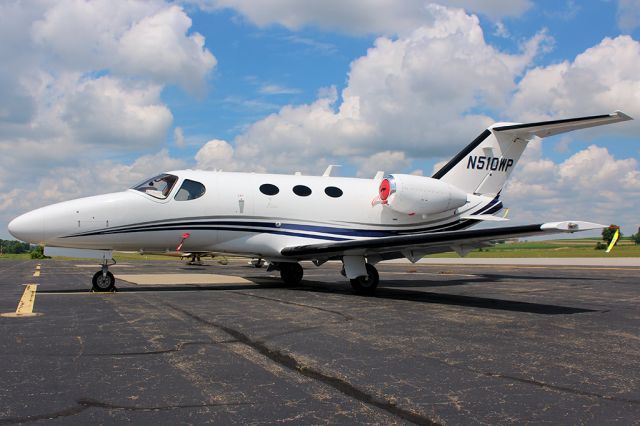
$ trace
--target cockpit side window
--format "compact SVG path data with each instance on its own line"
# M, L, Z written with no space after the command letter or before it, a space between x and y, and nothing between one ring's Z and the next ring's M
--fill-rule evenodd
M199 182L193 181L194 180L185 179L182 184L180 188L175 195L174 199L178 201L182 201L191 200L199 198L204 194L206 190L204 185Z
M169 174L162 174L146 180L132 188L133 189L144 193L158 199L166 199L170 193L178 178L177 176Z

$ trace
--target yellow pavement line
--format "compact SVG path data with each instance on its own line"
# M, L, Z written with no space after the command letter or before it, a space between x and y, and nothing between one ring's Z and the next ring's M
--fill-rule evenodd
M39 264L36 265L36 270L40 270L41 269L41 265Z
M15 313L6 313L0 314L3 317L30 317L40 315L42 315L38 313L34 313L33 310L36 294L38 284L28 284L25 286L25 290L19 302Z
M38 270L37 270L33 273L33 277L39 277L41 272Z

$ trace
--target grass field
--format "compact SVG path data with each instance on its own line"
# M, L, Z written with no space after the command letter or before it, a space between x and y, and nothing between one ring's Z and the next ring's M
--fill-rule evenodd
M595 250L596 244L602 240L595 239L575 239L551 240L531 242L503 243L485 249L472 251L467 257L478 258L551 258L574 257L640 257L640 245L636 245L631 241L627 239L620 240L611 253L605 253L605 250ZM459 257L455 252L450 252L427 256L429 257Z
M529 242L513 242L497 244L493 247L471 251L467 257L478 258L551 258L574 257L640 257L640 245L636 245L629 239L621 239L611 253L607 253L603 250L595 250L596 243L602 240L594 239L570 239ZM114 252L114 258L118 261L146 260L181 261L179 257L175 257L159 255L151 255L134 253ZM30 259L30 254L3 254L0 259ZM459 257L455 252L449 252L427 256L428 257Z

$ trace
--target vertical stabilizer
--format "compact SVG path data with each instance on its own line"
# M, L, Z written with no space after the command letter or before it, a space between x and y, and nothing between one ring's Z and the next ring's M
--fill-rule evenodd
M432 176L467 192L479 195L492 196L499 194L507 179L514 169L529 141L534 137L546 137L574 130L631 120L626 114L618 111L611 114L523 124L496 123L488 128L444 166Z

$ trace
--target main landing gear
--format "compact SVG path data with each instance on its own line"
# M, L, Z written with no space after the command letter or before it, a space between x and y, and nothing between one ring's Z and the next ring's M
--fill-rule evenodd
M372 265L367 262L365 266L367 274L366 276L359 276L353 279L350 279L350 283L355 293L363 295L370 295L374 294L379 282L379 275L377 269Z
M344 267L341 273L348 278L355 293L362 295L373 295L379 283L379 273L373 264L367 263L364 256L348 255L342 258ZM282 281L289 286L294 286L300 284L304 274L304 270L300 264L296 262L273 262L269 264L267 271L279 270ZM319 262L315 264L318 266L324 262Z
M97 292L112 292L116 291L115 284L115 278L113 274L108 270L109 265L106 257L103 261L101 270L95 273L92 279L92 291ZM113 261L113 265L115 265L116 261L112 259Z
M280 263L279 267L280 269L280 275L282 280L286 285L293 286L298 285L301 281L303 277L304 271L302 267L299 263Z
M343 262L343 269L342 273L350 280L350 283L355 293L363 295L373 295L379 283L379 275L377 270L371 263L367 263L364 256L354 255L345 255L342 260Z

